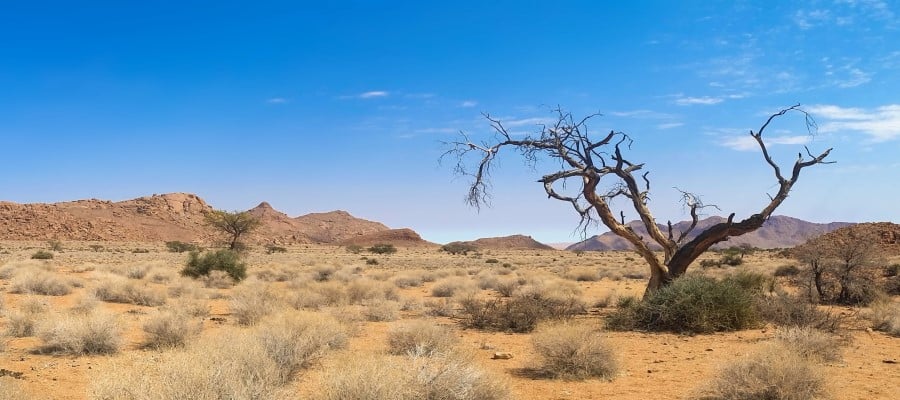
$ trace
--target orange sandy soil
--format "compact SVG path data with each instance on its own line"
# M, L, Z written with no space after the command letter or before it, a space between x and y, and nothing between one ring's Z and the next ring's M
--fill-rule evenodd
M697 388L710 380L720 366L757 349L774 335L773 327L738 332L693 336L631 332L607 332L608 339L619 352L620 374L611 382L598 380L570 381L535 378L527 372L536 363L528 334L509 334L458 328L460 346L474 352L476 362L508 381L513 399L673 399L688 398ZM868 332L858 319L850 330L851 342L844 348L843 360L823 366L829 393L832 399L896 399L900 382L900 340L878 332ZM33 351L41 344L39 338L6 338L6 349L0 353L0 369L23 374L17 381L33 399L86 399L93 368L122 356L69 356L37 354ZM179 269L185 256L166 252L157 244L104 245L121 247L121 251L91 252L83 242L78 248L63 251L51 262L58 272L77 277L83 274L70 272L74 266L90 263L118 267L150 259ZM565 251L493 251L486 255L522 268L547 269L574 266L641 270L641 265L628 253L588 253L580 257ZM387 332L395 322L363 322L360 329L351 339L347 348L328 355L309 370L302 372L293 383L298 398L305 398L320 390L322 371L334 365L343 353L363 357L385 351ZM415 268L497 268L481 259L453 257L430 250L402 249L396 256L378 256L381 265L366 268L366 274ZM358 265L360 257L332 247L296 247L286 254L267 255L253 253L250 258L250 274L258 266L279 264L305 266L325 264L340 265ZM154 351L141 349L143 334L140 329L142 319L153 308L124 304L101 303L98 308L119 313L126 332L121 353L142 352L152 355ZM632 279L579 282L584 300L590 305L609 295L639 295L643 289L643 280ZM206 319L202 336L215 335L223 324L234 324L229 315L227 299L210 300L211 317L226 318L224 323ZM6 254L0 254L0 263L24 260L43 243L0 243ZM764 271L791 262L767 254L749 257L744 268ZM78 287L68 296L37 296L49 303L52 311L69 308L88 289ZM9 281L0 279L0 289L5 309L13 309L26 295L9 293ZM431 283L420 287L398 290L402 297L429 300ZM430 318L437 323L459 327L459 321L405 312L402 319ZM612 310L592 307L588 315L580 318L602 324L602 315ZM494 351L511 352L515 358L508 360L491 360ZM152 249L148 254L129 253L135 247ZM855 313L852 309L834 308L832 312ZM14 379L7 376L0 379L0 386ZM0 332L5 328L5 317L0 320ZM218 291L227 295L229 289Z

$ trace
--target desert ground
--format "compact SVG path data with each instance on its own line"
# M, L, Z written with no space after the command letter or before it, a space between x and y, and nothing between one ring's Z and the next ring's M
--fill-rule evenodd
M168 251L162 243L64 242L51 260L30 259L46 242L0 242L0 332L4 333L0 355L0 399L166 398L163 389L195 384L221 369L220 374L232 374L220 382L251 385L267 379L263 372L271 363L255 368L253 338L276 338L291 317L310 322L319 331L286 337L296 340L325 335L320 345L280 375L281 379L256 392L249 390L233 398L342 398L340 390L368 390L372 399L403 379L401 371L441 371L434 376L461 368L470 379L482 379L494 398L527 399L693 399L726 365L771 346L782 327L767 324L735 332L694 335L604 329L604 322L621 297L642 295L647 270L632 252L575 252L542 250L491 250L455 256L434 248L401 248L394 254L351 253L339 246L295 245L273 255L254 247L246 256L248 278L234 286L223 276L199 280L179 276L188 254ZM618 367L609 379L553 377L543 373L532 339L535 333L513 333L467 327L461 307L464 299L495 299L504 291L532 290L577 299L585 308L567 322L599 331ZM868 307L821 306L825 311L842 319L838 356L810 363L824 378L827 396L834 399L895 399L900 382L900 339L871 328ZM409 326L438 327L449 335L441 340L456 357L448 361L430 361L431 354L406 355L394 339ZM777 267L798 263L769 250L745 256L743 266L718 268L691 267L699 273L721 276L751 270L772 276ZM92 321L87 334L101 350L73 342L85 318ZM781 276L774 283L788 292L800 290ZM351 389L354 380L369 380L364 389ZM494 359L495 353L510 353L511 359ZM546 324L564 324L556 319Z

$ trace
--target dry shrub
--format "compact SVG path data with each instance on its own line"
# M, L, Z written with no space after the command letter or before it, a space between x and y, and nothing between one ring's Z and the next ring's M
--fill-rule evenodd
M170 304L171 309L193 317L204 318L210 315L210 307L208 301L205 299L201 298L181 297Z
M778 344L793 351L797 354L807 359L817 361L832 362L841 360L841 348L842 342L841 338L833 334L828 333L809 327L789 327L778 329L775 335L775 339Z
M788 327L809 327L822 330L835 331L841 328L841 319L821 310L815 305L800 297L781 292L776 292L768 295L757 297L755 306L762 319L779 326Z
M563 275L566 280L567 279L582 282L590 282L597 281L601 279L600 275L597 270L593 268L583 267L577 268L572 268L567 271Z
M374 280L366 278L360 278L352 281L346 287L346 291L348 299L351 304L361 304L368 301L379 300L398 300L399 298L394 284L387 282Z
M455 353L423 357L381 356L375 359L350 358L338 363L338 367L326 371L323 393L316 399L325 400L379 400L383 399L402 400L503 400L511 398L505 381L489 374L477 366L468 358Z
M235 290L231 297L229 304L232 315L236 318L238 323L242 325L254 325L264 317L273 313L281 306L281 302L273 289L266 283L258 282L248 282Z
M168 285L168 294L173 297L179 298L184 297L203 298L207 297L207 291L196 281L189 278L179 277L172 283Z
M349 303L349 299L345 285L339 282L292 282L290 286L291 291L287 295L287 302L296 309L317 309L328 306L339 306Z
M346 329L335 319L326 315L310 312L293 311L283 313L268 319L258 327L256 334L266 353L275 363L279 370L279 381L283 384L289 382L292 376L302 369L307 368L328 351L345 347L347 340Z
M446 326L438 325L433 322L420 320L415 320L402 323L393 327L388 334L389 353L397 355L417 354L428 355L448 353L456 344L458 339L454 331Z
M292 280L298 276L299 276L299 270L282 265L275 265L262 268L257 270L254 275L259 281L274 282L286 282Z
M481 271L476 277L478 281L477 284L478 288L484 290L495 289L499 281L499 277L491 271Z
M541 324L534 332L532 336L532 342L535 349L540 358L538 369L549 376L556 378L573 379L600 378L612 381L618 370L618 364L615 353L598 329L592 326L570 322L549 324Z
M118 351L122 341L120 326L115 316L111 314L95 312L88 314L64 314L52 316L38 327L37 336L44 342L38 351L46 353L54 353L80 355L87 354L110 354Z
M446 278L436 282L431 291L432 296L437 297L451 297L458 293L474 291L475 287L471 281L462 277L453 277L449 278Z
M71 313L83 314L87 314L95 310L99 304L99 300L91 293L87 293L76 300L75 304L69 309Z
M770 346L757 353L744 357L724 366L714 380L706 388L701 388L696 398L704 400L736 400L759 399L797 400L809 400L821 398L825 390L825 382L819 371L810 362L794 352L779 346Z
M200 332L202 325L200 320L192 320L190 316L184 313L167 310L157 312L146 321L142 326L145 335L144 346L157 349L183 346L188 339Z
M131 279L144 279L147 275L153 265L149 264L136 264L127 266L123 272L123 275Z
M152 268L146 274L150 281L154 283L162 284L170 282L175 279L176 276L175 271L159 268Z
M538 292L531 292L518 294L508 299L496 299L480 300L472 297L466 298L461 301L464 317L463 323L467 326L479 329L519 332L529 332L534 329L539 322L552 319L561 319L584 313L586 309L584 303L575 297L559 297Z
M48 263L37 260L22 260L20 261L11 261L4 264L0 269L0 279L10 279L17 275L23 271L31 275L35 271L42 270L50 273L54 268Z
M425 301L424 305L426 309L426 314L433 316L446 317L450 317L454 316L456 311L454 307L454 303L451 299L445 298L439 299L430 299Z
M165 304L167 295L166 292L159 289L148 287L143 283L112 275L109 275L97 283L92 292L95 297L102 301L118 303L125 303L153 307Z
M56 296L61 296L70 294L74 285L72 280L65 278L44 270L36 269L30 269L25 273L19 273L11 280L11 293L34 294Z
M0 400L27 400L32 398L23 389L14 377L0 377Z
M35 329L42 316L50 307L41 299L32 297L26 299L21 302L16 309L5 310L3 315L7 318L6 331L7 335L13 337L27 337L35 335Z
M495 290L503 297L510 297L521 287L522 283L518 278L513 277L511 278L503 278L498 280L495 286Z
M406 272L394 277L393 282L397 287L402 288L417 287L422 286L424 281L421 274L418 274L410 272Z
M399 319L401 306L399 302L391 300L375 300L367 303L364 313L368 321L376 322L393 321Z
M132 354L111 360L108 364L93 369L94 373L91 377L90 398L106 400L123 399L140 400L193 399L207 400L222 399L267 399L290 398L281 386L283 373L277 364L269 355L259 339L248 332L228 328L211 339L191 342L183 349L177 349L152 355L153 362L148 362L146 354Z
M896 337L900 337L900 303L896 303L886 299L875 302L871 305L871 309L867 317L872 323L874 329L885 332Z
M203 283L206 288L225 289L233 287L235 285L235 281L227 272L220 270L211 270L209 273L200 277Z

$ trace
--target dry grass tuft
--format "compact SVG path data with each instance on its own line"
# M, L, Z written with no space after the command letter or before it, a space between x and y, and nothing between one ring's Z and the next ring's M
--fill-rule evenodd
M95 297L102 301L118 303L123 303L154 307L165 304L167 296L166 292L162 290L148 287L142 282L138 282L114 275L107 275L100 280L94 287L92 292Z
M474 292L476 286L469 279L461 277L449 277L436 282L431 291L432 296L437 297L451 297L462 292Z
M781 328L777 331L775 336L776 342L784 347L792 350L803 357L810 360L830 362L841 360L841 339L835 335L831 334L809 327L788 327L786 328Z
M281 301L274 290L268 284L257 281L255 282L247 282L235 290L232 295L229 304L231 313L237 320L240 325L253 325L259 322L262 318L275 312L281 305Z
M18 274L12 279L11 286L11 292L15 293L47 295L50 296L63 296L71 293L74 284L72 280L65 278L44 270L36 269L30 269L25 273Z
M871 306L871 310L867 317L872 323L874 329L885 332L896 337L900 337L900 303L893 302L889 300L876 301Z
M50 317L38 327L37 335L43 343L39 350L40 352L78 355L89 354L109 354L118 352L122 340L120 327L115 315L95 312L90 314L63 314Z
M202 321L193 319L185 313L167 310L160 311L151 316L142 326L145 336L143 343L145 347L159 349L184 346L190 338L199 333L202 328Z
M430 355L449 352L458 342L458 338L453 330L445 326L438 325L431 321L416 320L402 323L393 327L388 334L388 341L389 353L397 355L419 354Z
M721 368L717 377L705 387L701 388L696 398L703 400L735 400L758 399L809 400L822 398L825 390L825 383L821 374L810 362L794 352L779 346L769 346L758 352L735 361Z
M288 382L293 375L302 369L308 367L328 351L345 347L347 340L347 334L345 328L335 319L325 315L310 312L292 311L277 315L267 320L258 327L256 334L266 353L275 363L279 369L279 381L283 384Z
M599 330L592 326L570 322L549 324L541 324L532 335L532 343L540 358L539 370L554 378L575 379L597 378L612 380L618 372L618 363L614 352Z

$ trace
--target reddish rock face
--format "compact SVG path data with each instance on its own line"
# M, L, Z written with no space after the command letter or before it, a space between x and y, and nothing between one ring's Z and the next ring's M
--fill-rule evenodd
M93 199L49 204L20 204L0 201L0 240L46 240L50 239L104 241L208 241L217 238L217 234L206 225L203 215L214 208L198 196L188 193L170 193L117 202ZM344 211L312 214L292 218L276 210L266 201L250 211L264 223L259 229L248 237L249 242L287 244L310 243L336 243L350 238L390 230L381 223L356 218Z

